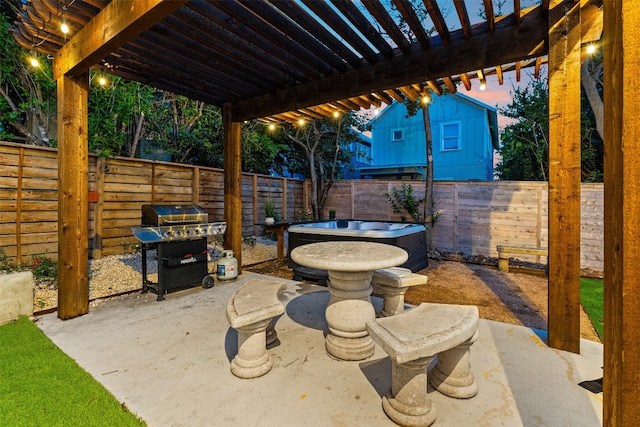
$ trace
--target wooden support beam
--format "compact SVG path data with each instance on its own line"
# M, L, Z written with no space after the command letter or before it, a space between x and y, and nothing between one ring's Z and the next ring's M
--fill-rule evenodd
M457 92L457 88L450 77L443 77L443 80L450 93L454 94Z
M503 85L504 81L503 77L503 73L502 66L500 66L500 65L495 68L499 85Z
M73 318L89 312L88 261L88 103L89 79L88 71L75 78L64 76L57 80L58 110L58 275L58 317L63 320Z
M84 72L120 47L187 2L189 0L174 0L170 1L158 0L146 0L126 1L116 0L111 2L56 53L54 57L53 76L57 80L64 74L77 75Z
M413 102L415 102L419 97L420 99L420 94L414 90L411 86L406 86L398 88L399 91L404 94L407 98Z
M227 224L227 228L224 237L224 248L233 250L235 256L238 260L238 274L242 273L242 187L241 134L241 122L235 121L232 112L232 105L228 103L223 105L223 122L224 142L223 153L224 181L224 219Z
M439 96L443 95L442 94L442 88L441 90L440 86L436 85L433 81L429 80L428 82L427 80L427 86L435 93Z
M549 228L549 254L548 261L549 283L548 340L551 347L573 352L580 353L580 182L581 178L580 127L581 114L580 101L580 47L581 43L580 4L566 3L554 9L552 14L560 13L565 17L553 26L550 16L549 45Z
M472 86L471 87L471 82L469 77L467 73L461 73L459 77L460 77L460 79L464 85L467 91L470 91Z
M640 124L636 118L640 109L640 81L635 77L640 70L638 55L640 51L640 10L636 2L616 1L604 1L604 96L605 124L604 147L605 153L604 178L604 356L603 425L618 427L635 425L640 417L640 312L640 275L637 270L640 263L640 166L637 160L640 155Z
M472 34L471 30L471 26L467 11L466 6L462 0L454 0L454 4L461 24L463 33L465 38L468 39L470 38Z

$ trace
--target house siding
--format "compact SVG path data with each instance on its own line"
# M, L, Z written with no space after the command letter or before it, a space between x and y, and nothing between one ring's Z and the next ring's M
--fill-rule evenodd
M434 97L429 107L432 132L434 175L434 180L493 180L493 148L486 108L457 94ZM387 167L426 166L425 130L421 112L408 118L405 104L395 103L383 110L380 116L372 121L372 167ZM459 135L459 150L442 150L442 124L455 123L460 124ZM403 140L393 142L393 131L403 130Z

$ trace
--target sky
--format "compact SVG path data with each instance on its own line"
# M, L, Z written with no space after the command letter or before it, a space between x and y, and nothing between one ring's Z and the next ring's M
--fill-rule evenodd
M521 77L520 82L516 82L516 75L515 71L511 71L503 75L503 84L499 85L496 74L487 76L487 88L483 91L479 90L477 80L472 80L472 90L468 91L463 85L458 86L459 92L478 100L490 106L498 108L498 124L500 129L515 121L500 114L500 109L505 107L512 102L512 94L514 91L514 87L525 88L533 77L533 67L521 70ZM542 67L541 72L542 76L546 76L546 67Z

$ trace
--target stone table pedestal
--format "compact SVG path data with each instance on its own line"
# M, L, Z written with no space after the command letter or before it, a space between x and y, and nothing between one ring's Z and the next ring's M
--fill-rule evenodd
M328 271L330 299L325 314L329 330L325 343L327 351L333 357L344 360L364 360L373 354L375 345L366 328L366 322L375 319L375 312L370 297L372 292L371 279L374 270L391 267L403 264L408 258L406 251L395 246L370 242L341 242L331 241L304 245L295 248L290 255L295 262L304 266Z

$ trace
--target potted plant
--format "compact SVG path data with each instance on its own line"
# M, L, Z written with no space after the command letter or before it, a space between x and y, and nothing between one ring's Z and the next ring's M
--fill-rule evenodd
M276 206L275 201L270 198L265 201L264 205L265 215L266 217L265 222L267 225L271 225L275 223L276 215L277 217Z

